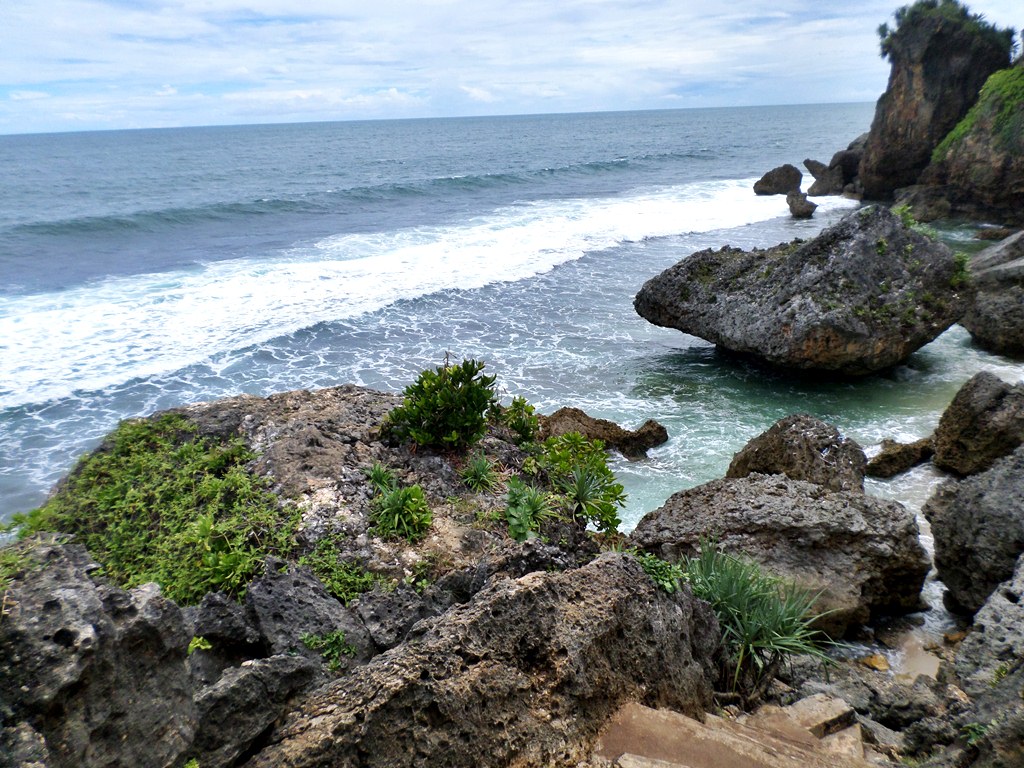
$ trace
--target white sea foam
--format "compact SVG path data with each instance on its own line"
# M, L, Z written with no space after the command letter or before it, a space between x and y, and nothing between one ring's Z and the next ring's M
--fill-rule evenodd
M185 271L111 278L59 292L0 299L0 408L48 401L81 390L95 390L149 375L164 373L322 322L350 318L394 303L449 289L476 288L493 282L525 279L592 252L627 241L728 228L770 219L787 213L781 198L752 196L749 180L727 180L641 191L617 197L555 200L517 204L447 227L426 227L370 234L345 234L265 258L220 261ZM838 198L827 198L825 209L854 205Z

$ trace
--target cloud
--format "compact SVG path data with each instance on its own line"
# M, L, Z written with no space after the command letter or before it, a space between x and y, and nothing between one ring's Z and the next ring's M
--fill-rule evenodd
M8 98L0 102L0 126L14 132L89 127L190 125L217 123L654 108L661 107L874 100L884 88L888 69L879 56L875 29L900 3L893 0L864 0L856 4L821 3L816 0L736 0L713 14L692 0L496 0L379 0L362 4L309 0L299 6L286 0L21 0L0 5L0 23L6 32L0 62ZM1018 0L979 0L969 5L999 24L1016 22ZM49 95L45 110L38 95Z
M13 91L9 94L9 98L14 101L28 101L48 98L51 95L46 92L40 91L21 90L17 91Z

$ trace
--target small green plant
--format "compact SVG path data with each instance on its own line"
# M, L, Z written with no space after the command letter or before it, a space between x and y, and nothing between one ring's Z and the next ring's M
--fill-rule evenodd
M299 559L299 564L307 566L324 585L328 592L346 605L362 594L373 589L379 582L379 578L356 563L341 561L336 541L334 537L325 537L317 541L312 551Z
M1005 662L1003 662L993 670L992 678L990 682L990 687L996 687L1008 676L1010 669L1009 665Z
M888 241L884 238L879 238L876 242L876 251L880 256L884 256L888 251Z
M190 641L187 648L187 655L191 656L195 651L200 650L206 651L212 649L212 643L202 636L193 636Z
M320 652L322 657L328 664L328 668L332 671L337 671L341 668L343 657L354 657L358 650L347 641L344 630L338 630L322 635L317 635L309 633L303 634L300 639L305 646L311 650Z
M408 439L420 446L444 448L460 451L476 443L486 433L487 425L486 415L495 399L494 385L495 377L482 375L484 363L473 360L464 360L459 364L451 364L446 360L445 364L433 370L422 371L416 381L405 389L403 403L391 411L386 422L386 430L402 439Z
M184 764L183 768L201 768L200 764L197 758L192 758Z
M252 475L245 466L256 457L239 439L223 442L199 436L197 426L178 414L167 414L151 419L123 421L99 448L81 459L60 489L44 506L14 518L22 536L41 531L73 533L102 566L105 576L125 589L151 581L160 584L166 596L182 604L196 604L208 591L220 590L238 598L269 555L286 556L292 549L298 514L294 507L282 507L266 479Z
M663 560L652 553L637 550L633 550L629 553L638 561L645 572L654 582L658 587L667 593L672 594L678 590L681 582L685 579L685 574L681 566Z
M463 480L470 489L479 493L494 491L498 485L498 476L491 461L482 452L478 452L469 458L466 465L460 473Z
M969 266L970 258L969 254L959 251L954 254L954 273L950 280L950 287L957 288L967 283L970 278Z
M517 541L523 541L536 537L541 523L555 515L549 494L524 482L519 477L511 477L508 482L506 519L508 523L510 536Z
M377 533L384 538L401 538L411 542L416 542L423 538L432 523L432 514L422 489L418 484L405 487L397 487L384 491L374 499L371 514Z
M533 442L537 439L540 429L539 417L535 413L535 408L522 397L516 395L508 407L501 411L500 419L512 432L515 437L516 444L521 445Z
M984 739L991 728L998 722L994 719L988 723L971 722L966 724L961 727L961 734L964 738L967 746L975 746Z
M719 685L737 696L746 707L760 699L785 658L791 655L807 655L825 662L830 661L825 651L827 640L811 625L819 617L811 612L815 595L762 572L757 564L719 551L713 542L703 541L695 557L686 560L682 566L694 595L709 602L718 618L722 633L723 651L721 658Z
M363 471L370 483L378 494L394 489L398 483L392 470L379 462L375 462L369 469Z

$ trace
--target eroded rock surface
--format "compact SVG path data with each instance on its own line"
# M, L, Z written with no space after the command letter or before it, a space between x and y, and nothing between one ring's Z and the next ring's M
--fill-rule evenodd
M832 612L820 620L819 626L837 637L880 614L909 612L920 609L920 590L930 565L918 539L918 527L913 515L898 503L870 497L856 491L832 492L821 486L780 476L753 474L745 478L717 480L673 495L663 506L642 518L630 538L641 548L673 561L695 554L702 539L715 539L726 551L743 554L763 565L767 570L820 593L815 609Z
M934 453L933 441L930 437L918 440L911 443L903 444L887 438L882 441L879 453L869 460L865 469L865 474L872 477L881 478L889 478L906 471L930 459Z
M1010 384L988 371L981 371L963 385L943 414L933 437L935 453L933 460L938 467L960 475L970 475L987 469L998 459L1009 454L1024 442L1024 383Z
M465 604L419 626L407 642L310 697L274 736L274 742L249 763L252 768L359 764L365 766L455 766L572 765L586 756L600 727L622 702L633 700L675 708L698 717L710 700L711 659L718 627L708 607L683 592L670 596L658 590L632 557L610 553L577 570L560 573L536 572L518 579L498 580Z
M731 247L697 252L645 283L633 302L637 313L654 324L696 335L730 350L747 354L781 367L862 375L894 366L952 325L962 314L963 304L954 257L949 249L904 226L900 219L882 207L870 207L855 212L807 243L795 242L764 250L745 251Z
M601 440L607 448L619 451L626 457L631 459L644 458L648 449L665 443L668 439L668 433L664 426L653 420L648 420L636 430L628 430L608 420L591 417L579 408L563 407L548 416L541 417L542 436L546 437L565 434L571 432L577 432L591 439Z
M833 490L863 491L866 459L863 450L856 442L841 435L835 427L807 414L797 414L780 420L764 433L754 438L735 455L726 473L726 477L735 478L744 477L752 473L771 474L783 474L791 479L812 482Z
M802 174L799 169L791 164L784 164L765 173L753 186L756 195L786 195L792 192L799 192L802 179Z
M989 351L1016 357L1024 357L1024 232L1020 232L972 257L970 268L974 290L964 315L960 322L970 333L976 344Z

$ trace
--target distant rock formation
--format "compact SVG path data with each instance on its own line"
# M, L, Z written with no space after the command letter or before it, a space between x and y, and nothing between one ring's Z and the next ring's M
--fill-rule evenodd
M975 255L970 262L970 271L974 289L964 316L960 322L970 333L975 343L987 350L1000 354L1024 358L1024 232L1020 232L1002 242L992 246Z
M961 277L951 250L904 226L898 217L882 207L867 207L852 214L807 243L796 241L765 250L744 251L733 247L697 252L646 283L634 298L635 311L652 323L698 336L733 351L748 354L781 367L862 375L894 366L944 331L962 315L963 302L958 288Z
M786 195L794 191L799 192L802 180L802 173L794 166L790 164L785 164L769 171L756 182L753 188L756 195Z
M881 27L882 53L892 64L887 90L879 100L858 174L867 199L890 199L896 189L913 185L931 160L932 152L966 114L977 99L979 90L991 74L1010 65L1013 30L998 30L956 2L931 3L919 1L896 12L897 28Z
M811 218L818 205L809 201L807 193L797 191L790 192L787 196L787 204L793 217L798 219Z
M850 143L846 149L836 152L828 165L812 159L804 159L804 165L816 180L808 190L808 195L813 196L838 195L845 194L857 197L860 193L858 178L859 167L868 135L866 132Z
M577 432L590 439L601 440L607 449L617 450L630 459L644 458L648 449L667 442L668 434L666 428L655 420L648 420L636 430L628 430L608 420L591 417L579 408L562 407L549 416L540 416L542 436L546 437L565 434L571 432Z

